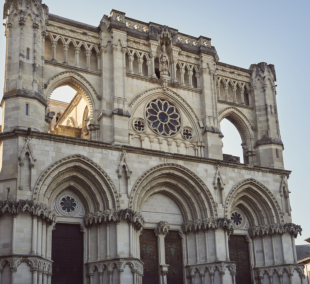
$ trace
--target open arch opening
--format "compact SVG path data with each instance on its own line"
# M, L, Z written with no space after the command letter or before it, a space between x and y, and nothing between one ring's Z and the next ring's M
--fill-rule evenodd
M90 103L85 95L83 95L81 91L77 90L69 84L55 88L51 94L49 102L49 112L53 112L55 114L49 125L49 133L72 137L87 139L89 139L89 130L88 126L90 121Z
M223 156L224 160L243 163L245 162L243 154L242 145L242 140L238 131L232 122L231 122L227 119L223 119L220 124L221 128L221 132L223 133L224 137L222 138L223 148Z
M253 152L253 128L250 122L244 114L238 109L234 107L229 107L219 112L219 120L221 123L221 130L224 135L223 144L224 148L223 149L223 154L231 154L229 155L224 155L223 158L231 162L235 162L248 164L253 162L252 158Z

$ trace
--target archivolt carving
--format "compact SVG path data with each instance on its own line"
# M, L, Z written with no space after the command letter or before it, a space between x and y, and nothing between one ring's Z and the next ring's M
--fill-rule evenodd
M213 217L217 219L218 215L214 200L210 191L201 179L193 172L183 166L173 163L165 163L152 168L143 173L135 183L131 191L129 208L135 210L141 206L141 199L148 189L148 187L152 187L155 179L160 179L161 176L169 175L170 180L168 181L167 178L160 180L160 183L168 182L172 187L179 188L176 184L186 181L186 188L183 193L176 191L177 194L185 194L196 204L191 204L196 211L191 214L197 218L202 218Z
M108 199L103 201L110 207L108 208L103 208L100 210L107 209L119 209L119 198L115 186L110 178L102 168L90 159L82 155L77 154L77 155L68 156L56 162L50 166L42 173L38 179L34 188L33 197L34 200L42 198L51 183L56 176L62 171L71 167L74 169L72 173L74 175L76 168L81 167L87 169L90 173L88 173L88 178L92 178L95 184L101 185L101 188L96 188L101 196L102 199Z
M57 88L65 85L69 85L78 91L82 93L86 97L89 104L90 113L92 118L93 112L93 108L97 109L96 108L96 99L101 100L101 98L96 91L89 81L85 79L82 75L77 72L73 71L64 71L56 75L49 79L45 85L45 93L47 98L49 99L53 91Z
M238 130L241 136L243 144L245 142L251 143L250 142L252 138L251 135L251 130L252 132L253 128L249 120L248 119L238 108L234 107L229 107L219 112L219 121L221 121L225 118L226 118L234 124ZM250 146L252 145L247 145Z
M225 204L225 217L228 218L230 217L232 206L235 198L239 192L239 189L243 188L246 186L251 187L251 186L257 189L259 189L261 197L261 198L266 199L267 199L269 204L272 208L268 208L269 210L272 209L275 216L274 217L276 222L278 223L282 223L284 222L283 215L284 215L275 197L269 189L261 183L257 181L254 179L246 179L234 185L234 186L230 191L227 196ZM258 206L259 204L259 199L256 199Z
M184 100L179 94L168 88L158 87L146 91L139 95L135 97L129 106L134 110L138 106L136 106L138 101L141 101L142 97L148 98L148 97L157 93L162 94L164 93L165 94L169 97L169 96L178 101L178 102L181 106L185 104L186 108L191 115L190 116L195 118L196 123L197 122L199 121L198 117L192 108L188 103L186 100Z

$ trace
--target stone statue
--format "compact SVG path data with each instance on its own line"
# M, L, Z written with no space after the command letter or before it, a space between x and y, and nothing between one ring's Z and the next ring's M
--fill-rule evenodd
M166 48L164 44L162 47L162 53L160 54L159 61L159 67L160 75L165 75L169 76L169 61L168 56L166 52Z

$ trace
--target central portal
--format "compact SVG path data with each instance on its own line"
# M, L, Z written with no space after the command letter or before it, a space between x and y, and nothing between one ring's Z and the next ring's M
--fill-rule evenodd
M79 225L57 224L56 226L56 230L53 231L52 238L52 257L53 263L52 280L52 284L83 284L83 235L81 231Z
M229 241L229 250L230 260L236 262L236 284L248 284L252 283L251 278L250 264L249 251L248 244L246 240L245 236L237 235L231 235Z

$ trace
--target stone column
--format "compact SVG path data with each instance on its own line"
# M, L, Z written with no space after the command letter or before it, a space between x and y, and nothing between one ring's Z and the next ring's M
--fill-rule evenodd
M93 284L94 273L90 273L88 274L89 280L89 284Z
M42 221L42 234L41 249L41 256L45 258L46 254L45 256L46 250L46 222L44 221Z
M53 40L55 41L52 41L52 61L53 61L57 62L56 57L56 53L57 43L58 45L57 41Z
M104 284L103 279L103 272L99 272L99 284Z
M139 57L141 58L138 58L138 73L141 77L143 75L142 66L144 59L143 61L143 57Z
M193 88L191 87L193 87L192 81L193 71L192 70L188 70L189 82L189 87Z
M133 74L133 66L134 56L132 55L128 55L129 69L128 73L129 72L131 74Z
M51 284L51 278L52 274L49 273L47 276L47 284Z
M224 231L225 239L226 254L226 261L230 261L229 250L228 241L228 237L227 235L228 231Z
M97 59L97 70L100 71L101 69L101 60L100 53L99 51L96 55Z
M69 45L68 44L64 44L63 46L64 56L64 62L62 63L67 64L68 64L67 55L69 47Z
M184 79L185 70L184 67L182 68L180 68L181 80L180 84L181 82L181 86L185 86Z
M0 269L0 284L2 284L2 275L3 269Z
M242 86L241 91L241 104L245 104L244 99L244 86Z
M206 256L206 261L207 263L210 262L210 259L208 245L208 234L207 230L204 231L205 237L205 248L206 252L205 250Z
M148 76L150 79L152 75L152 71L151 66L152 66L151 61L149 58L146 63L146 64L148 67Z
M12 267L10 268L11 272L11 283L14 284L15 284L15 278L17 270L17 268L16 267Z
M107 236L106 249L107 252L106 259L110 259L111 258L110 255L110 224L108 223L107 222L106 227Z
M90 70L90 59L92 52L91 50L87 50L86 53L87 66L87 70Z
M159 263L161 279L161 283L163 284L167 284L167 280L168 266L165 261L165 241L164 241L166 236L169 232L170 226L168 226L168 222L162 221L160 221L157 226L155 230L155 235L157 236L158 240Z
M281 237L282 252L283 258L283 264L284 264L288 263L286 261L285 253L286 254L284 250L284 239L283 241L284 234L282 234Z
M79 54L81 50L80 51L80 47L76 46L75 49L75 66L78 67L79 67Z
M38 219L37 228L37 255L41 256L41 252L42 246L41 247L42 237L42 221L39 217Z
M32 216L32 249L31 254L36 255L37 241L37 218L36 216Z
M15 247L16 231L16 219L17 215L13 215L12 233L12 242L11 253L14 254L15 254Z
M42 276L43 272L42 270L38 270L38 284L43 284L43 279L42 277L43 275Z
M101 260L100 259L100 250L101 252L100 243L100 225L97 225L97 229L96 227L97 231L97 261Z
M233 102L236 103L237 102L236 93L237 89L236 85L234 86L233 87Z
M195 231L195 237L196 253L196 264L199 264L200 263L199 252L199 244L198 237L198 233L199 232Z

